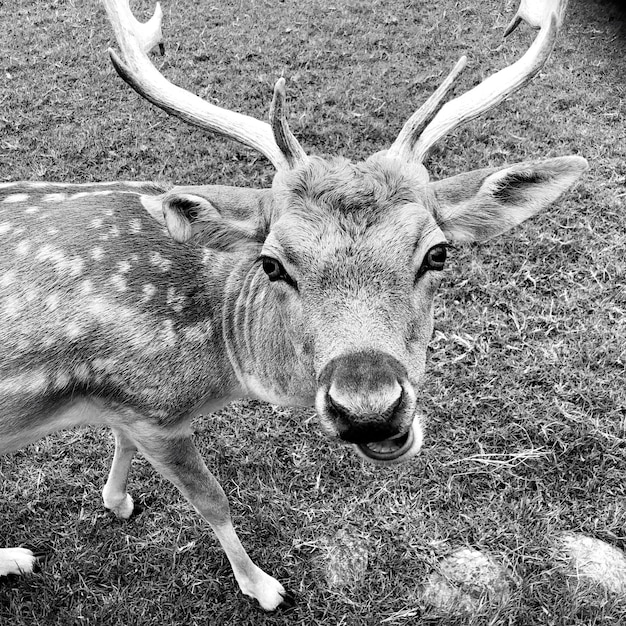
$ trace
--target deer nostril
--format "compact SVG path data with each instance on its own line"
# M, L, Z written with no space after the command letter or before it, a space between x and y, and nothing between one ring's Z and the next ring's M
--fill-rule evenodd
M379 420L391 417L402 404L404 397L404 391L402 386L396 379L392 387L388 386L379 389L367 390L344 392L334 381L327 392L327 399L329 406L339 414L347 418L354 417L371 417Z
M332 385L326 396L327 407L331 414L339 435L342 439L353 442L370 442L390 438L398 434L398 421L397 416L402 410L404 399L404 392L401 386L397 383L397 389L390 390L385 394L379 393L371 395L375 397L360 396L349 398L343 398Z
M402 388L400 388L400 393L395 401L381 414L381 418L385 419L389 419L396 413L397 409L401 406L404 396L404 392Z

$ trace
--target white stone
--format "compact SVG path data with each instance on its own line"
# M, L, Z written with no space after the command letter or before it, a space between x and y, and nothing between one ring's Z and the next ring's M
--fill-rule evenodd
M422 595L423 602L448 615L462 615L471 614L486 604L501 605L506 604L511 596L511 586L516 580L511 571L492 557L478 550L463 547L441 560L436 571L429 576L423 586Z

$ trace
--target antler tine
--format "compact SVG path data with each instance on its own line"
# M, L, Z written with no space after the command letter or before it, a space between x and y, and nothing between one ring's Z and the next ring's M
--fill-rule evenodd
M522 21L526 21L531 27L539 29L549 18L552 13L556 14L559 28L561 26L568 0L547 0L543 2L538 2L535 0L521 0L520 5L516 14L507 27L503 35L507 37Z
M289 128L286 117L286 97L285 80L282 76L276 83L274 89L274 93L270 109L270 124L277 144L287 160L291 168L307 160L307 155Z
M283 153L274 136L272 127L267 123L246 115L218 107L168 81L151 62L146 53L152 47L160 42L161 34L160 24L161 12L158 3L153 17L145 24L139 23L132 14L127 0L103 0L108 15L123 56L123 60L110 48L109 53L116 71L139 94L168 113L196 126L235 140L256 150L268 158L277 170L290 169L293 156L291 152Z
M133 15L127 2L124 4L120 4L120 15L125 23L132 29L140 44L143 51L147 53L151 51L157 44L162 55L164 52L164 48L162 30L162 17L163 15L160 3L157 1L153 15L147 22L143 23L139 22Z
M526 20L533 28L540 28L540 31L528 50L518 61L494 74L469 91L443 105L418 138L413 143L410 153L403 148L404 157L413 162L422 163L433 145L440 139L462 124L477 117L493 107L527 83L545 64L553 49L567 0L522 0L519 10L507 29L507 33L511 32L521 20ZM392 147L399 141L400 136Z
M413 152L416 142L443 105L446 97L452 89L455 81L466 66L468 57L462 56L444 81L428 99L409 119L404 125L398 136L387 152L387 156L394 157L407 161L411 161L413 157Z

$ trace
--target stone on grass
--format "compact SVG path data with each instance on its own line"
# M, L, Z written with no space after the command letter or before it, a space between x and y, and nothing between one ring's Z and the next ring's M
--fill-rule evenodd
M341 529L334 536L324 538L321 543L322 552L318 560L318 565L323 573L329 588L335 590L352 587L364 579L368 563L368 552L365 541L349 529Z
M515 578L512 572L489 555L474 549L462 548L441 560L436 571L431 574L426 581L422 593L422 601L444 614L453 615L464 615L472 613L486 605L502 606L507 603L511 596L511 588L515 583Z
M557 553L557 558L566 573L583 585L590 583L599 585L605 590L620 595L626 595L626 556L623 551L601 540L577 533L568 533L561 534L558 540Z

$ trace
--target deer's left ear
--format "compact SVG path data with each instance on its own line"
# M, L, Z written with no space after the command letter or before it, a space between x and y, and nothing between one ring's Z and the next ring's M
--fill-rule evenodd
M147 211L158 221L166 226L172 238L179 243L183 243L200 234L203 246L225 251L233 251L243 246L261 243L266 236L273 204L272 190L218 186L189 186L187 187L175 187L161 196L153 197L142 196L142 202Z
M550 159L540 162L526 162L499 169L477 170L428 184L434 193L435 201L433 208L435 218L439 226L450 241L485 241L498 235L515 226L544 209L570 187L589 166L583 157L569 156Z

